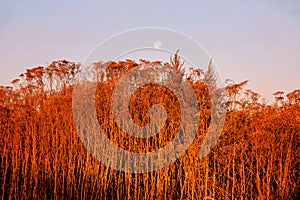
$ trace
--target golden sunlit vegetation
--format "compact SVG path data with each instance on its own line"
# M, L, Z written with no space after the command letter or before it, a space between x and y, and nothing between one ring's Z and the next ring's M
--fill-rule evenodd
M15 87L0 87L0 199L300 199L300 90L293 91L284 96L284 92L273 93L276 101L273 105L264 104L256 92L244 89L247 81L238 84L228 83L226 87L228 94L228 110L222 132L217 144L205 158L199 158L198 153L209 125L211 109L207 86L204 80L208 77L214 77L211 71L192 70L187 79L192 86L198 99L200 108L200 121L198 131L193 143L185 154L167 167L153 172L135 174L118 171L103 165L87 151L79 138L74 125L72 109L72 87L80 70L80 64L64 60L52 62L49 66L29 69L12 83ZM170 141L178 129L180 122L180 111L176 97L167 89L155 84L146 86L137 90L130 100L130 114L136 124L143 125L149 123L148 111L151 105L158 103L166 109L167 115L166 126L151 138L135 138L118 129L113 119L110 103L113 87L122 75L131 69L149 61L141 60L139 64L130 60L117 62L108 62L106 72L99 69L101 63L94 63L93 70L98 77L99 82L96 94L96 106L99 123L112 143L129 151L139 152L156 150ZM153 63L181 69L179 58L175 56L170 64L157 62Z

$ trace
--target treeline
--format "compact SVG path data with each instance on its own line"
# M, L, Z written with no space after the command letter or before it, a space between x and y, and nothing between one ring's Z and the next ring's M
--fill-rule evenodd
M270 106L262 102L258 93L243 89L247 82L227 84L227 112L224 126L217 144L205 158L198 158L199 149L209 126L211 110L211 105L206 78L214 78L212 71L191 70L186 80L192 85L199 102L200 110L199 116L200 122L196 138L185 154L169 166L153 172L136 174L121 172L110 168L102 164L87 151L79 138L73 121L72 104L72 94L73 86L81 69L79 64L64 60L52 62L49 66L29 69L12 83L15 87L0 87L0 198L5 199L300 199L300 90L296 90L284 96L283 92L273 93L277 102ZM180 124L180 112L176 98L167 88L162 88L156 85L149 85L136 91L130 101L130 112L134 122L140 125L147 125L149 118L148 114L149 106L157 102L166 108L168 124L156 135L150 138L140 139L129 136L117 127L113 119L110 103L114 86L126 71L151 62L140 60L140 64L130 60L105 63L106 69L100 68L104 63L96 63L90 68L99 82L96 94L96 104L98 120L105 133L114 144L130 151L152 151L167 144L177 131ZM183 71L179 58L175 56L170 64L158 62L153 63Z

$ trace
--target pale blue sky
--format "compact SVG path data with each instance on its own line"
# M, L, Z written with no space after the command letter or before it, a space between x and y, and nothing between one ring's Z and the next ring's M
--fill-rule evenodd
M143 0L117 1L50 1L46 3L42 1L8 1L0 1L0 84L6 85L26 69L38 65L45 65L53 60L64 59L81 62L97 44L112 35L125 30L144 26L168 28L182 32L198 41L214 57L223 79L230 78L237 82L247 79L251 80L248 87L255 90L271 101L273 91L282 90L287 92L300 87L299 81L300 67L300 0L264 0L246 1L242 0L216 1L147 1Z

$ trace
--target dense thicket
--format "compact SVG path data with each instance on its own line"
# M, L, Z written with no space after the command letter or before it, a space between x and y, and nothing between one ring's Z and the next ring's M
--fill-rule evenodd
M84 147L78 136L73 122L72 103L72 86L80 69L80 65L64 60L52 62L48 67L38 67L28 70L17 79L13 81L14 87L0 87L0 198L5 199L299 199L300 189L300 90L296 90L284 96L282 92L274 93L277 102L270 106L261 102L259 94L249 90L243 91L244 82L237 84L232 83L227 85L228 97L228 110L223 130L217 144L205 158L198 158L198 152L209 125L210 117L210 98L204 79L209 76L208 72L193 70L187 79L194 88L200 107L200 121L197 135L193 143L184 155L169 166L154 172L134 174L117 171L98 162ZM141 66L133 61L128 60L123 62L114 62L106 63L106 71L99 70L102 63L95 63L92 69L98 76L99 82L96 98L98 121L107 135L114 144L130 151L152 151L166 144L177 131L180 121L180 112L176 98L168 89L155 85L149 85L136 91L130 101L131 116L138 125L147 124L149 104L160 103L167 111L167 125L154 138L136 139L119 130L113 120L109 103L114 85L126 70ZM171 65L164 64L180 70L179 61L176 57Z

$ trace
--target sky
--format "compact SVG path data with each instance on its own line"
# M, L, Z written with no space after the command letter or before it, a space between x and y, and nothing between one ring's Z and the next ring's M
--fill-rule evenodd
M114 0L108 1L35 1L31 0L23 1L17 1L1 0L0 5L0 85L7 85L20 74L27 69L39 65L45 66L54 60L67 59L71 61L82 62L92 49L110 36L126 30L142 27L158 27L171 29L181 32L194 39L206 49L216 62L219 72L223 79L231 79L235 82L250 80L247 89L251 89L259 93L271 103L273 92L280 90L287 92L300 88L299 80L300 68L300 0L257 0L249 1L239 0L217 1L186 1L172 0L160 1L156 0L152 1L139 0L118 1Z

